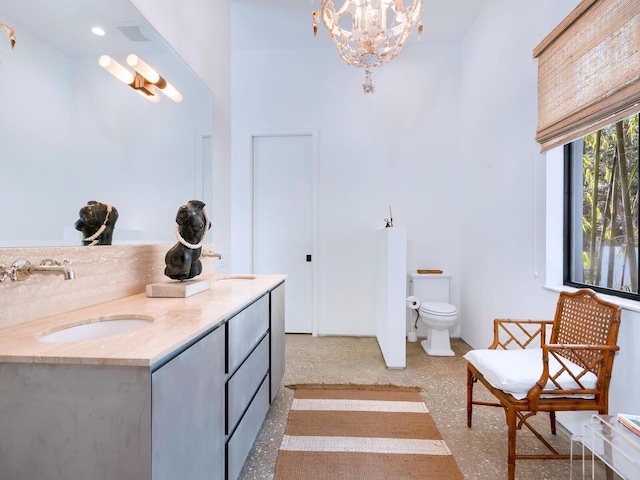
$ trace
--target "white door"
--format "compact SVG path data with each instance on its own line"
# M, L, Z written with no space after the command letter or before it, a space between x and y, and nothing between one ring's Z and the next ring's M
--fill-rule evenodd
M252 136L253 178L253 273L258 274L287 274L285 302L285 332L290 333L313 333L313 229L314 209L312 181L313 149L314 139L311 134L280 134Z

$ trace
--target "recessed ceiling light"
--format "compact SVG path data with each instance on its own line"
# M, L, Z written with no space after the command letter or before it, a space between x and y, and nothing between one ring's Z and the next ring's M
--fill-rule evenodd
M94 34L100 36L104 36L105 34L105 30L98 26L96 26L91 29L91 30Z

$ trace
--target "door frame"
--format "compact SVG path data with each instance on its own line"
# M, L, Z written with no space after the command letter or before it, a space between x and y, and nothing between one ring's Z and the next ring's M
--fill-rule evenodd
M205 181L204 174L204 147L205 139L212 139L212 132L199 130L195 132L195 150L194 173L194 194L193 199L197 199L204 202L209 207L208 212L209 216L211 216L213 198L204 199L204 185ZM212 230L207 231L206 240L208 242L213 242L213 235ZM213 172L213 153L211 150L211 168ZM213 175L211 171L212 177L208 180L213 183Z
M204 164L203 160L204 152L204 140L207 138L212 138L212 133L208 131L207 132L199 130L195 132L195 150L194 173L195 182L194 187L195 198L202 199L203 193L204 177L203 179L204 169Z
M317 129L283 129L281 130L263 130L251 132L249 140L250 158L251 165L250 166L251 185L250 190L251 213L250 224L250 258L251 270L253 273L254 255L254 234L253 230L254 220L254 139L261 137L284 137L307 136L311 137L311 228L312 282L311 289L312 303L311 307L312 319L312 336L318 336L318 311L317 307L318 303L318 134Z

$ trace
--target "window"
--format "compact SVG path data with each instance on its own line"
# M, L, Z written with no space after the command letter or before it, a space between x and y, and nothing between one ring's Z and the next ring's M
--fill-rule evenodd
M600 292L640 300L639 280L640 268L638 237L640 202L639 194L640 164L639 133L639 113L605 126L565 146L564 259L564 284L579 287L588 287Z
M602 292L640 301L638 237L640 200L638 195L639 173L638 125L640 94L640 2L636 0L582 0L559 25L547 35L533 51L533 55L538 61L538 123L536 136L543 153L564 145L563 256L563 284L579 288L586 287Z

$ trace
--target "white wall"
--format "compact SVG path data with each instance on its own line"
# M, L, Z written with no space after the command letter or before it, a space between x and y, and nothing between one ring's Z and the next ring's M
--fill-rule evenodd
M232 102L233 186L232 261L234 272L250 271L250 179L250 133L309 128L318 132L319 248L315 258L318 263L318 333L335 335L375 335L374 307L375 231L383 226L391 203L395 225L407 227L409 271L419 268L441 268L453 274L452 301L459 305L461 232L459 146L460 131L459 108L459 55L456 45L420 45L415 35L391 64L373 70L376 92L370 96L363 93L364 71L343 63L325 35L325 48L292 50L235 52L232 61Z
M562 257L562 179L561 157L554 154L541 155L534 139L537 119L537 63L532 57L533 48L578 4L578 0L543 0L536 2L513 2L509 0L488 0L461 45L461 131L465 132L460 141L463 202L463 225L469 239L460 251L462 270L462 309L465 314L461 329L462 337L474 348L486 347L490 343L493 319L497 317L528 318L552 318L562 277L558 265ZM610 393L610 414L622 411L637 412L638 384L625 379L640 378L640 357L635 346L640 338L640 315L626 308L623 312L619 342L621 349L615 361ZM570 427L576 417L563 416L562 421ZM624 302L636 310L638 302Z
M462 122L461 153L465 231L469 232L473 239L461 251L463 273L462 304L464 311L474 313L464 318L461 335L475 348L490 344L492 332L490 324L493 318L504 316L535 318L551 318L557 296L542 289L545 279L544 157L535 139L537 116L537 63L532 57L533 48L578 4L577 0L549 0L525 3L502 0L488 0L464 40L461 49L461 113Z
M130 0L213 92L213 133L212 137L213 159L213 204L208 210L212 223L213 240L216 251L230 251L231 211L231 97L230 0L182 0L178 2L173 0ZM217 272L222 273L224 269L216 268Z
M333 48L278 51L234 52L232 65L233 89L233 219L232 228L234 269L248 270L250 247L250 180L249 133L255 131L307 128L319 131L319 322L319 334L372 335L371 304L374 230L381 227L390 202L393 207L395 224L407 227L409 272L419 268L442 268L453 274L452 301L459 306L461 320L460 335L474 348L490 344L494 317L552 318L557 298L557 269L547 272L547 257L557 258L562 227L557 224L562 205L546 205L547 191L546 158L535 141L537 114L537 63L532 57L533 48L578 4L580 0L542 0L535 2L488 0L460 45L425 45L412 38L396 60L374 72L375 94L364 97L360 89L363 72L342 63ZM623 379L640 378L640 362L634 347L640 336L639 314L625 308L611 389L610 412L637 411L638 384Z

